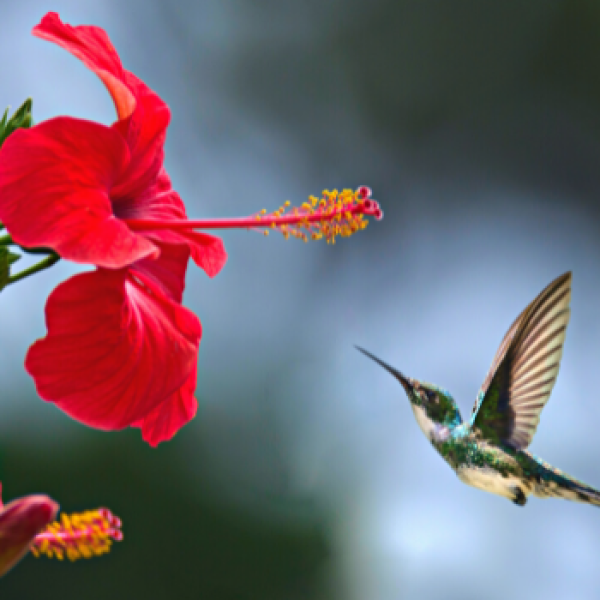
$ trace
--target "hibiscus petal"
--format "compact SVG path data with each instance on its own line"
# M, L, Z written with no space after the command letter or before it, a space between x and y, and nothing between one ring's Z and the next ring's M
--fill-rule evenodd
M130 269L145 276L155 283L167 297L176 302L181 304L185 283L185 276L190 252L187 246L181 245L166 244L159 242L155 242L160 250L160 256L156 259L144 259L135 263Z
M115 184L110 195L117 204L121 198L127 201L131 198L147 193L147 188L154 184L162 167L164 159L164 145L166 137L166 131L170 121L170 110L158 95L132 74L128 72L127 81L134 87L137 100L137 105L136 109L129 119L117 121L113 126L126 140L131 152L131 160L127 169Z
M170 181L164 167L158 177L155 185L147 194L133 198L123 205L115 205L115 214L122 219L143 219L163 221L187 219L185 207L179 195L171 189ZM158 246L160 241L170 244L184 244L189 247L192 258L196 264L204 270L211 277L217 275L226 263L227 257L223 242L220 238L205 233L192 231L163 229L155 231L147 230L143 233L156 242Z
M163 161L163 148L170 117L170 110L163 100L142 81L123 67L119 57L107 34L101 28L93 26L72 26L62 23L57 13L48 13L33 30L33 34L43 39L56 43L78 58L103 81L113 99L119 119L115 126L127 142L131 152L131 161L119 181L115 181L114 196L118 198L137 195L155 179Z
M50 295L46 307L47 336L33 344L26 355L25 367L34 379L39 393L44 399L54 402L71 417L93 427L105 430L121 429L145 417L182 387L195 368L201 332L200 322L193 313L166 298L144 274L133 275L129 270L111 271L100 269L94 272L79 274L59 285Z
M198 406L194 393L196 387L197 369L195 366L193 371L181 389L156 408L143 419L132 424L132 426L141 428L143 438L150 446L155 447L161 442L170 440L182 427L195 417Z
M181 230L174 231L166 230L152 231L144 231L148 237L154 240L156 245L160 246L159 240L171 244L185 244L189 249L192 258L196 264L206 272L209 277L213 277L219 273L227 261L227 254L222 240L218 237L200 232Z
M189 231L191 232L180 231L179 234L190 243L191 256L195 263L205 271L209 277L213 277L219 273L225 264L227 259L227 255L222 240L218 237L200 232Z
M146 257L159 255L156 246L144 236L135 233L113 215L109 192L113 181L128 164L129 152L120 135L112 129L92 122L66 117L59 117L42 123L28 130L20 129L7 139L0 152L0 219L17 243L27 247L50 247L63 257L78 263L89 263L109 268L119 268Z
M55 43L62 47L78 58L103 81L113 99L119 118L124 119L131 115L136 105L136 98L124 81L125 73L118 55L108 36L101 28L93 26L79 26L75 27L62 23L58 14L51 12L44 16L40 24L33 28L32 33L38 37Z

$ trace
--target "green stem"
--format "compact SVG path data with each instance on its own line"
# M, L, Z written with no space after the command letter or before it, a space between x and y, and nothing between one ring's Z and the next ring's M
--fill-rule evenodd
M37 248L29 248L19 245L19 248L24 252L31 254L54 254L53 249L41 247ZM0 246L18 245L14 241L10 235L0 236ZM4 227L0 222L0 232Z
M16 274L9 277L8 280L7 285L14 283L31 275L46 269L54 265L60 260L60 256L54 254L47 257L38 263Z
M30 254L45 254L47 255L54 254L53 250L49 248L42 248L44 247L36 248L28 248L21 246L18 247L24 252Z

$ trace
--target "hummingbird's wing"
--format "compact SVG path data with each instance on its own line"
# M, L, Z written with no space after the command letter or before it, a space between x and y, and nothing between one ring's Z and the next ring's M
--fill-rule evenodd
M478 428L484 437L496 443L501 441L517 449L524 449L529 445L538 426L540 414L549 398L558 373L567 326L570 317L571 273L567 272L559 277L543 290L512 324L501 343L475 402L470 423L472 428Z

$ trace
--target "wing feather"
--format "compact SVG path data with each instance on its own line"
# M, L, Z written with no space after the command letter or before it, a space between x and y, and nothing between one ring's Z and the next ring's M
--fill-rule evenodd
M515 448L522 449L530 444L539 423L540 414L550 396L558 374L568 322L570 317L571 277L570 271L559 277L543 290L536 298L519 316L511 326L502 341L478 395L471 418L471 426L479 429L484 437L496 442L501 441Z

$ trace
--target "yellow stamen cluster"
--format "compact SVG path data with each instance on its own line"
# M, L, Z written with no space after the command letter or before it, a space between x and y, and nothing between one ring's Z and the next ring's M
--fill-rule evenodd
M61 560L65 558L74 561L83 558L89 558L108 553L113 541L119 541L123 538L120 529L121 521L105 509L100 509L72 515L61 514L61 521L49 524L46 529L36 536L31 551L36 557L43 555Z
M325 238L328 243L335 243L336 236L347 237L367 227L368 222L365 216L370 215L381 218L382 213L377 202L368 198L369 188L360 188L354 191L350 189L328 191L324 190L320 198L310 196L309 201L304 203L299 207L290 208L290 202L286 201L279 209L267 215L265 209L255 216L258 226L268 227L280 231L287 240L291 236L306 242L310 239L315 240ZM269 233L266 229L265 236Z

